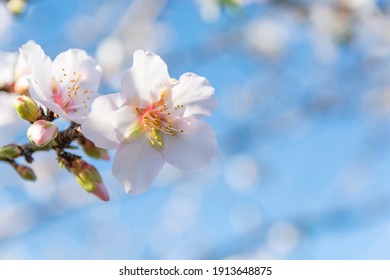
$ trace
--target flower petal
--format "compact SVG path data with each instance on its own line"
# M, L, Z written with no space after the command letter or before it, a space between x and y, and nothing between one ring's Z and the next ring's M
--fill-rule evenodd
M147 190L150 186L152 182L157 176L164 164L164 160L161 154L155 150L153 148L145 136L141 135L129 143L121 144L118 149L113 164L113 174L124 187L127 193L139 194Z
M92 91L96 92L97 88L98 89L101 77L101 68L97 64L84 50L76 49L70 49L61 53L57 56L53 62L53 66L52 73L55 78L57 82L62 81L59 85L61 87L66 91L68 86L75 83L71 81L77 80L80 74L80 81L78 84L80 87L80 92L87 90L91 93Z
M77 49L70 49L59 54L55 59L53 63L52 72L53 77L52 82L55 86L53 90L52 99L55 103L59 104L63 109L68 118L76 122L80 122L90 111L90 105L94 99L98 96L96 92L99 86L101 75L101 68L96 63L85 51Z
M35 80L30 80L30 88L29 86L31 96L37 101L52 111L57 114L63 119L66 121L70 121L70 119L68 119L64 113L62 108L57 104L53 102L50 98L46 97L47 92L45 92L44 88L40 87Z
M185 170L192 170L200 168L210 163L215 157L217 153L217 143L215 134L212 128L206 123L193 117L182 119L175 127L183 130L183 133L179 133L173 136L164 135L164 147L162 152L166 161L180 169Z
M30 43L25 44L20 48L20 52L31 72L31 80L35 81L37 86L41 88L41 91L32 91L31 95L38 100L44 99L46 100L50 99L51 95L50 83L51 79L51 71L52 63L51 59L47 56L39 45L33 42L28 42Z
M121 108L122 104L120 94L111 94L107 95L103 95L95 99L92 105L91 111L84 120L81 121L81 128L84 135L89 139L94 142L96 146L108 149L113 149L117 147L119 143L118 136L122 132L134 122L135 116L131 113L131 109L127 106Z
M216 101L214 97L214 89L209 83L206 78L198 76L193 73L184 73L180 78L178 82L173 86L172 91L172 108L183 105L184 106L182 110L175 110L176 114L180 116L185 118L190 116L201 117L206 116L210 116L212 112L216 106Z
M166 64L159 56L153 53L140 50L136 50L133 56L133 64L132 68L125 72L122 81L122 87L121 94L123 95L124 101L134 104L141 107L146 107L153 101L157 101L159 96L158 95L164 87L169 87L170 85L169 79L170 79Z

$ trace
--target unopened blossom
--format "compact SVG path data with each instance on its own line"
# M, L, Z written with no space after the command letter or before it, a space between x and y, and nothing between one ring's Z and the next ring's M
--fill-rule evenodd
M13 144L10 144L0 147L0 159L12 159L17 157L21 155L22 153L22 149L17 145Z
M21 178L25 180L31 181L35 181L36 179L37 178L35 173L32 168L31 168L27 166L22 165L19 165L15 166L15 169Z
M27 131L27 134L29 141L37 146L44 146L51 142L58 134L58 129L56 125L48 121L42 120L38 120L31 125Z
M16 111L21 118L26 120L30 122L34 122L35 121L41 116L41 112L39 107L34 100L29 97L24 95L21 95L16 97L14 102L13 105Z
M217 145L215 134L211 127L200 119L211 114L215 107L214 90L205 78L192 73L184 73L177 82L170 78L166 65L160 57L152 53L139 50L134 53L133 66L123 75L121 92L117 94L112 94L99 97L93 102L91 112L82 124L82 132L99 147L110 149L117 148L113 166L113 174L124 186L126 191L136 194L143 192L148 188L166 162L184 170L193 170L209 164L216 155Z
M79 141L79 145L80 144L84 152L89 156L93 158L107 160L111 159L110 158L108 151L105 149L104 149L97 147L96 146L93 142L87 139L82 139L80 140Z
M77 49L70 49L61 53L52 61L44 52L40 46L31 42L22 46L20 51L31 71L30 84L29 90L32 97L57 114L66 121L71 121L78 122L90 112L90 105L95 96L100 82L101 74L100 68L95 62L85 51Z
M87 191L93 194L99 198L104 201L109 201L109 195L100 175L96 168L88 163L81 159L75 159L71 164L70 170L74 174L75 178L79 185L83 187Z

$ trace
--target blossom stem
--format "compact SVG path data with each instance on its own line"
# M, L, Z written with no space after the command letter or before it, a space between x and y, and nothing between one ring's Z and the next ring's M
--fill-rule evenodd
M37 119L39 120L43 120L51 122L52 121L58 118L58 116L53 112L48 109L47 110L46 114L41 106L40 108L41 114L39 118Z
M22 151L21 154L24 158L27 163L31 163L33 162L33 158L32 155L34 152L41 151L47 151L51 149L49 148L51 147L47 146L40 147L33 144L25 144L23 145L19 145Z
M27 144L17 145L21 150L20 154L11 159L5 158L0 157L0 161L5 161L11 163L17 158L23 156L27 163L33 163L33 153L40 151L48 151L52 149L56 151L57 155L64 155L63 157L66 159L72 157L65 155L63 150L66 148L70 148L70 144L75 140L83 138L82 134L79 130L80 125L75 123L71 123L71 125L66 129L60 132L51 144L41 147L35 145L30 143Z
M82 138L83 136L79 129L80 125L76 123L72 122L71 124L66 130L59 132L58 136L54 139L54 143L52 144L53 148L60 148L62 149L69 148L70 144L75 140Z

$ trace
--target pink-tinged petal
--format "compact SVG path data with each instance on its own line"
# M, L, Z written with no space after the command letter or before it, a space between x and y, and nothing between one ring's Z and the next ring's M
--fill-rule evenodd
M20 52L30 70L31 74L31 80L35 81L38 86L43 90L39 92L36 91L32 93L32 98L42 99L46 99L50 98L51 94L50 86L52 62L48 55L47 57L41 47L37 43L30 42L25 44L20 48ZM34 93L39 94L39 95L34 96Z
M118 132L124 131L134 120L136 118L129 107L121 107L122 105L120 94L110 94L108 95L103 95L95 99L92 105L91 111L86 118L81 121L81 128L84 135L93 142L94 142L96 146L107 149L113 149L117 147L119 143L118 137Z
M139 194L147 190L160 171L164 164L164 160L161 154L155 150L154 150L149 141L144 135L141 135L129 143L124 143L120 145L116 153L113 165L113 174L124 187L127 192L133 194Z
M102 183L98 184L97 183L95 190L91 192L100 199L107 202L110 198L109 199L109 194L104 184Z
M184 73L180 78L178 82L173 86L172 91L172 107L174 108L177 106L183 106L183 108L174 111L175 115L185 118L191 116L197 117L210 116L216 106L216 101L214 95L214 89L209 83L206 78L198 76L193 73Z
M45 95L44 89L37 84L35 80L30 80L30 93L32 97L36 96L35 97L34 99L38 101L47 108L57 114L62 118L67 121L70 121L63 112L62 108L57 104L52 101L51 98L47 98Z
M127 103L131 103L141 107L145 107L151 104L152 101L158 101L160 91L165 87L169 87L170 83L169 81L170 77L165 62L157 55L148 51L136 50L133 56L133 64L132 68L125 72L122 81L122 88L121 93L123 96L123 100Z
M207 165L216 157L217 151L217 145L216 136L212 128L207 123L195 118L185 118L175 125L179 130L183 130L183 133L179 132L174 136L164 135L164 147L162 152L166 161L180 169L185 170L194 170Z

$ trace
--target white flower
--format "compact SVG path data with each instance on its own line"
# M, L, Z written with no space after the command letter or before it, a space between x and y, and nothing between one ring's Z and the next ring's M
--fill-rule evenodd
M30 93L32 97L57 114L66 121L73 121L78 122L90 112L90 104L96 95L96 91L100 83L101 73L100 67L96 64L92 58L87 55L85 51L77 49L70 49L61 53L52 62L49 57L45 55L41 47L34 43L27 43L21 47L20 51L31 71L30 86Z
M210 86L207 80L192 73L183 74L177 82L171 79L168 73L166 64L155 54L139 50L134 53L133 67L124 74L121 93L98 97L93 103L91 112L82 124L82 130L85 136L92 140L96 145L105 148L117 148L113 166L113 174L124 186L126 191L137 194L146 190L158 174L165 162L169 163L183 170L192 170L205 166L216 156L217 146L215 134L211 127L200 119L204 116L210 116L215 107L214 88Z

